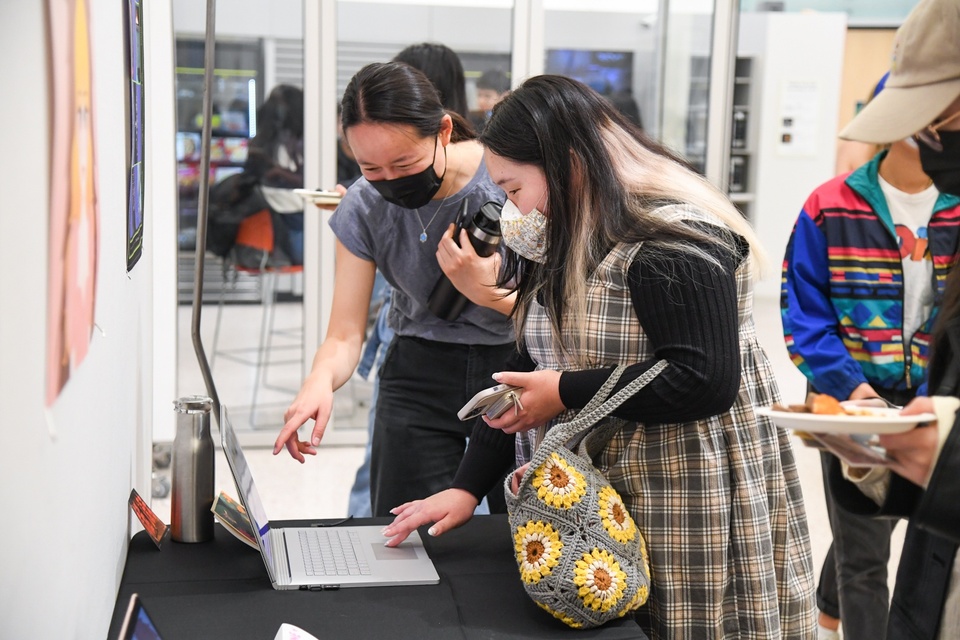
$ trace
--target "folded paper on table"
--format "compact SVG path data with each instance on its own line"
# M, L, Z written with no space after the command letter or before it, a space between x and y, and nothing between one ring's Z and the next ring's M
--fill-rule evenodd
M258 545L244 507L224 492L221 492L217 497L211 509L221 524L233 535L254 549L258 549Z
M146 503L135 489L132 489L128 499L128 504L155 545L160 549L163 543L169 535L169 526L162 522L156 514Z

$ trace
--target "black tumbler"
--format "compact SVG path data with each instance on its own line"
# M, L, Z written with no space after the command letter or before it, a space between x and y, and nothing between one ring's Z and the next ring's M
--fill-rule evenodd
M469 205L465 199L455 230L454 239L459 245L460 225L467 230L470 241L477 254L484 258L490 256L497 251L501 237L499 220L502 206L496 202L486 202L473 216L468 216L466 212ZM432 313L446 321L454 321L463 311L469 302L468 298L458 291L444 273L434 287L428 299L428 307Z

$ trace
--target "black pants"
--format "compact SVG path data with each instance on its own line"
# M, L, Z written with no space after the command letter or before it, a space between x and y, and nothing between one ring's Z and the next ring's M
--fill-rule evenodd
M856 515L848 512L835 503L828 488L826 492L827 508L833 539L823 564L817 591L818 608L826 614L841 620L845 640L883 640L886 636L887 618L889 605L888 566L890 551L890 537L898 520ZM832 454L821 452L821 458L825 488Z
M464 453L474 421L460 422L456 413L476 392L496 384L490 375L501 370L515 349L514 343L494 346L466 345L436 342L397 335L390 346L379 374L379 391L373 437L371 464L371 497L374 516L390 516L389 510L411 500L422 499L450 487ZM505 513L502 483L493 488L487 497L491 513Z
M830 616L841 619L845 640L883 640L886 636L889 601L888 572L887 568L890 552L890 537L898 520L855 515L846 511L836 504L829 489L828 478L830 463L834 456L822 451L821 458L826 503L833 539L823 564L817 591L818 609ZM883 398L900 405L907 404L914 394L908 391L899 392L876 389Z

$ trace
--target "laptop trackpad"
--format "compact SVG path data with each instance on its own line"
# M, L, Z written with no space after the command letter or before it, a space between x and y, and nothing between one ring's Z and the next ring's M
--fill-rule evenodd
M386 547L379 543L370 543L376 560L415 560L417 557L417 553L413 545L403 544L397 547Z

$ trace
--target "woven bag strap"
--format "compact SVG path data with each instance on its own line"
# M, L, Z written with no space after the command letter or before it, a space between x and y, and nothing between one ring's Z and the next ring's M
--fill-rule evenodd
M594 427L597 423L615 410L625 401L649 383L660 374L667 365L666 360L660 360L652 367L612 396L610 394L626 367L618 365L587 405L569 422L559 424L550 429L532 457L529 469L525 474L522 484L529 481L533 471L543 464L553 451L566 445L569 441Z

